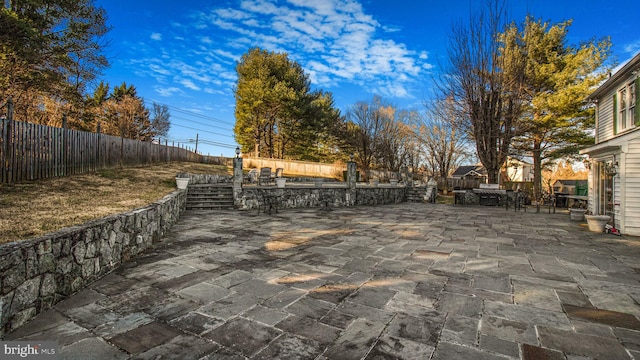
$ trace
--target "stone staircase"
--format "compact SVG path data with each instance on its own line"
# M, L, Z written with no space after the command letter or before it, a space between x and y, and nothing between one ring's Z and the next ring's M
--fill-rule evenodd
M428 189L425 187L407 187L406 192L406 201L409 202L425 202L424 198Z
M234 208L233 189L230 184L194 184L187 187L187 198L186 209L189 210L232 209Z

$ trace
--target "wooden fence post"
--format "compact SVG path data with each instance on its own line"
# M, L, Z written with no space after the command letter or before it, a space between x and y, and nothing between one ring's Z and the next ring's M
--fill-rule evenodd
M13 128L13 106L14 106L11 96L7 101L7 112L6 121L4 122L3 137L4 135L3 144L3 155L4 159L2 159L5 172L5 177L4 181L7 183L13 183L13 157L14 153L13 149L14 147L9 144L10 141L14 141L14 137L12 136Z
M101 146L101 137L102 139L101 132L101 123L102 122L98 121L96 131L97 135L96 154L96 169L94 170L98 170L103 168L101 158L101 154L100 150Z
M124 134L122 131L120 139L120 168L123 168L124 156Z
M68 175L67 171L68 159L68 146L69 146L68 142L67 125L67 121L66 114L63 114L62 123L62 155L63 153L62 160L62 176L64 176Z

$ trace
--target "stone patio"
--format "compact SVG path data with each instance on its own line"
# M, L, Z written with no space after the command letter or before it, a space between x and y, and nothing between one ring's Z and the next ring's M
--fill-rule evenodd
M483 359L640 359L640 239L587 232L587 228L569 220L569 215L507 211L503 208L402 203L384 206L337 208L332 211L314 209L286 209L272 216L252 212L191 211L184 214L164 241L136 261L126 264L3 338L7 340L57 340L61 359Z

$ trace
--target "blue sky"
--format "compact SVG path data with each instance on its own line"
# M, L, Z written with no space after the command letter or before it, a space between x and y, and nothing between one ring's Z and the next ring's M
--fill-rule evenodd
M336 105L343 113L357 101L370 101L376 94L400 108L421 110L423 102L432 96L432 77L438 74L446 59L447 38L453 22L466 21L484 0L272 0L216 1L196 0L169 1L163 0L97 0L95 4L107 10L108 24L114 28L107 36L109 44L106 51L111 63L101 78L112 86L125 82L134 85L151 108L152 101L170 106L172 127L168 138L187 144L199 134L199 150L205 154L232 156L236 144L233 137L235 68L236 61L252 47L286 53L306 70L314 87L333 93ZM640 14L640 2L629 0L615 2L584 0L508 0L509 13L514 20L522 21L527 13L554 23L573 18L568 37L569 44L609 36L613 44L613 61L624 62L640 50L640 33L632 14Z

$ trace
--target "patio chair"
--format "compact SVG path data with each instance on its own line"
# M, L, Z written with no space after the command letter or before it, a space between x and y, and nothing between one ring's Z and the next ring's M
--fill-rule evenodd
M283 177L283 173L284 169L282 168L276 168L275 177L275 178L279 178Z
M272 180L271 173L271 168L267 167L264 167L260 169L260 174L258 184L260 185L267 184L267 185L271 184Z
M251 169L248 173L245 179L246 184L247 183L254 184L258 182L259 178L259 171L256 169Z

